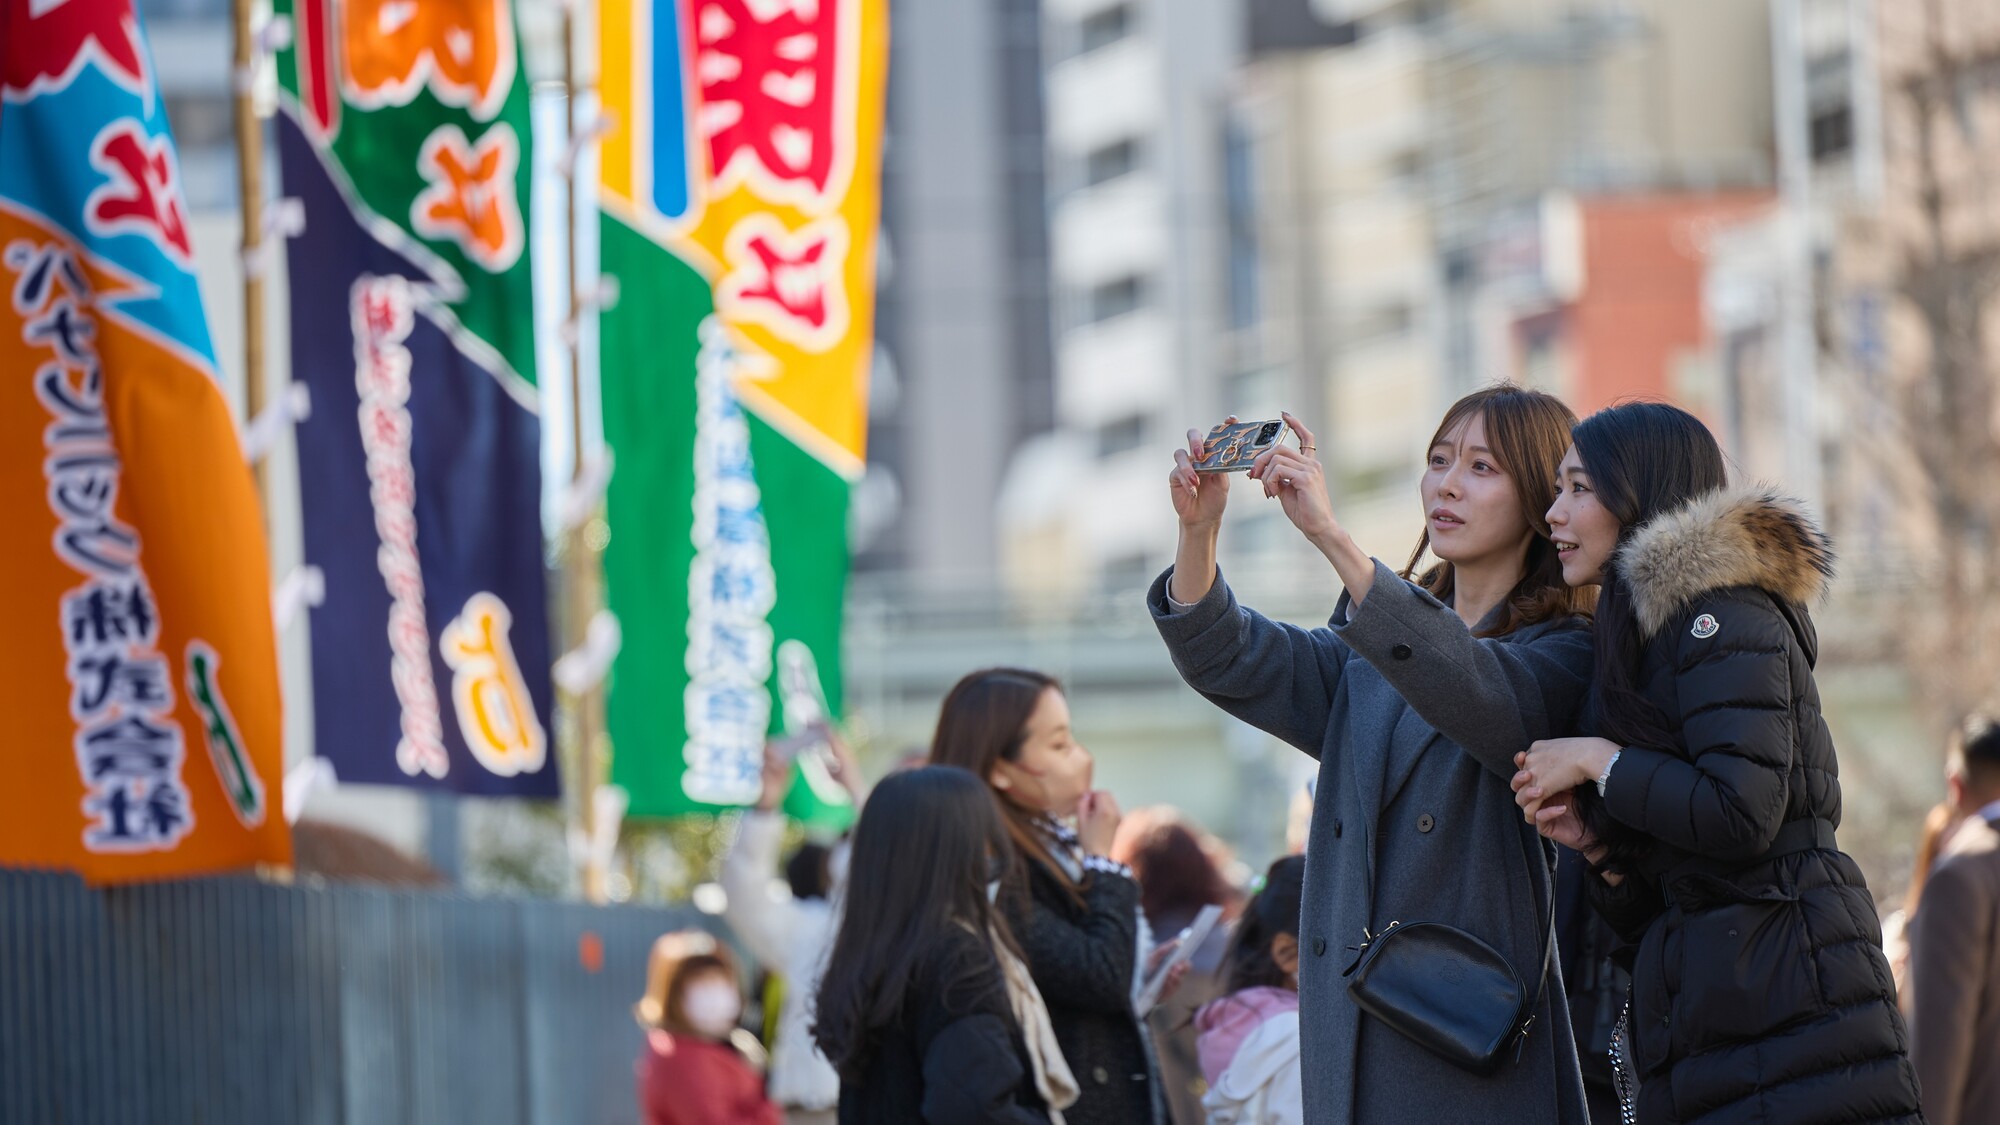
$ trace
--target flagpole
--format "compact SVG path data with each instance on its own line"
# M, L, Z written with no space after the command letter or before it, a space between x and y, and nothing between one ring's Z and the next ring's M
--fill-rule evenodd
M570 364L569 378L572 456L570 486L581 488L588 474L585 443L583 323L590 304L581 284L578 242L582 224L583 146L576 142L582 123L577 103L588 87L579 81L576 54L577 11L583 0L572 0L564 5L563 29L566 141L575 160L568 169L566 271L569 286ZM564 727L575 741L570 759L575 762L579 822L586 844L581 862L581 881L585 900L599 904L608 901L606 861L596 843L599 831L596 792L605 779L606 716L604 688L602 682L571 698L575 713ZM562 575L566 650L575 651L587 642L589 625L603 602L601 558L588 539L595 515L575 520L575 527L566 528Z
M243 271L244 404L246 425L260 416L265 404L265 335L263 263L263 127L255 103L255 79L258 57L252 0L233 0L234 40L234 120L237 148L242 230L240 265ZM266 469L262 460L253 466L261 515L268 521Z

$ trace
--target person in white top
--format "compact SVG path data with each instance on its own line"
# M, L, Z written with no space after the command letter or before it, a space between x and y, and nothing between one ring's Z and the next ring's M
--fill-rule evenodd
M845 887L848 846L844 839L830 850L818 897L804 895L774 878L787 822L779 807L794 778L793 760L767 751L760 801L743 814L734 843L722 861L721 882L728 900L724 918L763 967L782 978L783 996L775 1035L765 1035L771 1046L769 1096L784 1109L787 1125L833 1125L840 1094L839 1077L814 1044L812 1005L838 925L838 905ZM853 755L837 736L829 735L837 766L834 776L852 792L857 810L865 795Z

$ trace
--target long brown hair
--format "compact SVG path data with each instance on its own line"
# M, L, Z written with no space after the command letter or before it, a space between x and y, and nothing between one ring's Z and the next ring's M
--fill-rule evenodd
M932 764L963 768L989 785L997 762L1017 762L1025 745L1028 722L1046 692L1063 690L1059 681L1049 675L1028 669L997 667L974 672L959 680L944 699L929 758ZM996 791L992 792L1017 856L1039 862L1070 893L1077 894L1076 882L1055 859L1035 822L1040 815Z
M1546 520L1560 463L1570 444L1577 417L1561 400L1550 394L1503 382L1478 390L1458 400L1445 414L1426 450L1444 441L1450 433L1475 417L1482 418L1493 457L1511 479L1524 515L1535 534L1527 550L1525 574L1502 604L1499 619L1479 636L1502 636L1528 626L1560 618L1587 615L1595 595L1593 589L1572 590L1566 585ZM1414 580L1440 601L1451 596L1456 585L1453 563L1441 560ZM1432 545L1427 527L1400 576L1411 580Z

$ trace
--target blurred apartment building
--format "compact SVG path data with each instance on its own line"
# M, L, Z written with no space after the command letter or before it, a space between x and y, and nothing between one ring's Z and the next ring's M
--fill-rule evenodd
M1339 512L1367 550L1400 562L1421 528L1415 492L1424 441L1447 403L1474 386L1507 376L1561 393L1583 412L1637 394L1686 400L1745 450L1764 449L1762 425L1787 441L1795 400L1780 401L1772 424L1751 392L1718 391L1705 295L1714 234L1775 210L1773 5L1761 0L1054 0L1045 5L1057 427L1016 456L1000 510L1008 584L1018 592L1132 589L1169 559L1173 533L1162 482L1168 453L1187 427L1292 408L1316 426ZM1297 587L1298 566L1313 564L1273 506L1254 496L1225 525L1223 563L1251 589ZM1815 153L1832 154L1851 70L1817 62L1813 74Z
M870 470L854 496L858 579L863 597L981 600L995 587L1002 550L996 509L1007 464L1022 442L1052 425L1053 381L1042 71L1043 31L1038 0L894 0L892 22L876 353L871 375Z

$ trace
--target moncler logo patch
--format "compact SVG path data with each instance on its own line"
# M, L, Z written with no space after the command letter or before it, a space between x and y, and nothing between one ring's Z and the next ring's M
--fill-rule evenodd
M1719 630L1720 626L1717 618L1710 614L1701 614L1693 623L1691 633L1696 639L1706 639L1714 636Z

